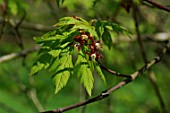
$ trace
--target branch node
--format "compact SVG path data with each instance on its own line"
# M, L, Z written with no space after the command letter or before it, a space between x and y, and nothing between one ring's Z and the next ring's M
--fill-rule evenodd
M155 57L156 62L159 62L161 60L160 56L156 56L158 57Z
M106 90L107 91L103 91L101 95L101 99L109 96L109 92Z

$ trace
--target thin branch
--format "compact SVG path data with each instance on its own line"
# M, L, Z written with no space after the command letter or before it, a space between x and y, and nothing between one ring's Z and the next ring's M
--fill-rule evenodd
M47 32L53 29L52 27L46 26L41 24L37 24L33 23L23 22L23 24L19 27L22 29L26 29L36 31Z
M41 112L42 113L61 113L75 108L89 104L103 99L107 97L113 92L124 86L133 81L141 74L147 70L149 69L156 64L161 61L162 58L167 51L169 48L170 50L170 40L169 42L162 50L157 57L152 60L146 64L138 70L130 75L131 77L132 78L128 78L120 82L116 85L103 92L99 95L90 99L86 100L82 102L79 102L75 104L61 108L53 110Z
M28 101L29 103L29 101L33 103L38 111L43 111L44 109L37 96L37 94L36 90L33 86L34 81L33 81L32 77L31 79L30 77L28 82L30 87L29 87L23 82L18 73L18 70L13 71L16 73L12 74L12 79L16 84L17 85L19 90L23 93L27 100L28 99L27 103ZM22 57L24 54L24 56L28 55L28 54L33 52L39 49L37 48L36 48L29 50L25 50L17 54L19 55L15 57L15 58L18 57ZM22 65L22 66L26 68L26 65ZM8 57L13 59L14 57ZM8 74L8 72L10 70L6 70ZM10 60L9 58L8 60Z
M31 86L33 86L31 77L29 80L29 86L30 86L32 87L27 87L27 85L25 85L25 84L21 79L18 74L18 71L15 71L15 73L12 77L12 79L16 84L18 88L24 95L28 101L27 101L29 104L29 101L33 103L38 111L43 111L44 109L39 100L37 96L37 93L35 88L33 87Z
M26 16L26 12L24 12L24 13L20 20L16 22L11 18L8 19L8 22L13 29L17 40L18 45L21 49L22 51L24 48L24 47L21 34L19 31L19 28L24 20Z
M158 43L164 42L168 40L170 40L170 33L168 32L159 32L161 33L149 34L141 35L141 37L142 41L147 42L160 42ZM112 41L113 44L119 44L121 42L135 42L137 39L137 35L132 35L131 38L127 37L123 35L120 35L119 38L114 38Z
M5 55L0 57L0 63L11 60L18 57L23 56L36 51L40 49L37 47L34 48L29 50L24 50L21 52L9 53L11 54Z
M20 20L15 24L14 28L17 29L20 27L24 20L26 16L26 12L24 10L24 13Z
M30 89L27 93L26 93L31 100L34 104L38 110L39 111L43 111L44 109L44 108L40 102L37 96L37 92L35 88Z
M52 27L40 24L27 22L25 21L23 21L19 28L20 29L27 29L35 31L39 31L46 32L50 31L52 28ZM15 22L11 19L7 20L14 26L16 26L16 22L17 23L21 20L15 20ZM2 22L6 20L2 17L0 17L0 22Z
M163 113L168 113L167 109L162 97L159 89L157 84L156 77L154 72L150 70L148 70L149 80L150 78L151 83L153 86L153 88L155 92L160 103L161 108Z
M98 61L99 64L102 69L112 74L117 76L122 77L130 78L130 76L128 75L122 74L107 68L104 66Z
M165 11L170 12L170 7L167 7L162 5L158 3L153 1L154 0L142 0L144 1L151 4L156 7L160 9Z
M139 31L139 25L137 15L138 8L137 7L134 3L133 5L133 16L135 24L135 28L137 35L138 45L139 43L141 53L145 64L146 62L147 64L147 58L146 53L144 47L144 43L143 45L141 35Z

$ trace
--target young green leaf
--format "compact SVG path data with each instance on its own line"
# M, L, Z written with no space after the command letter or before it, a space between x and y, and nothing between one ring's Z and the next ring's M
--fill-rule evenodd
M105 28L104 33L102 35L102 39L103 41L109 49L111 48L112 44L112 39L110 34L108 30Z
M49 54L45 53L43 55L42 53L39 59L38 59L36 63L35 63L31 69L30 75L34 75L35 74L41 70L43 69L47 69L50 65L51 60L52 58Z
M45 67L45 64L38 62L37 61L36 65L34 65L31 69L30 75L34 75L35 74L41 70Z
M118 34L121 33L129 37L130 37L131 32L129 31L125 28L115 23L110 22L106 21L97 21L95 25L96 30L99 36L101 36L104 32L104 28L106 28L111 31L118 33Z
M68 53L64 54L58 61L59 61L59 66L58 66L56 74L53 76L53 80L55 84L56 87L55 92L56 93L62 89L67 83L71 73L71 71L73 67L72 60L72 56Z
M62 25L62 27L65 26L74 25L78 23L81 23L81 21L76 19L72 17L63 17L65 18L61 18L58 23L53 26L61 27Z
M52 50L48 52L51 56L55 58L58 57L61 51L61 49L56 49L58 50Z
M106 79L98 63L96 63L95 66L96 71L103 81L106 86Z
M78 57L78 59L75 65L74 69L74 73L76 73L80 79L81 82L85 88L89 95L90 97L91 95L91 94L93 86L94 79L92 73L91 69L90 69L86 59L80 54Z

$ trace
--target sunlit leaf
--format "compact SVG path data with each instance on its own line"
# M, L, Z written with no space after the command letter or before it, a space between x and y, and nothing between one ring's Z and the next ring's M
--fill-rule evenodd
M43 69L45 66L45 64L38 62L37 61L36 65L34 65L31 69L30 75L34 75L35 74L39 71Z
M52 50L48 52L50 55L53 55L51 56L55 58L58 57L61 51L61 49L57 49L59 50Z
M91 95L91 94L93 86L94 79L92 73L92 72L89 67L86 59L81 55L80 56L79 54L78 59L74 68L74 73L76 73L80 79L81 82L87 91L89 95L90 97Z
M72 57L71 55L67 53L58 60L60 62L58 67L57 70L56 74L53 76L53 80L55 84L56 87L55 92L56 93L62 89L67 83L71 73L71 71L73 67L72 61Z
M65 18L61 18L58 23L53 26L62 26L73 25L77 23L78 23L82 22L72 17L63 17Z
M83 24L79 24L81 25L77 25L72 28L72 30L76 29L79 30L77 29L82 29L87 32L88 32L93 36L94 36L95 39L98 39L98 36L94 28L95 27L89 26L87 26Z

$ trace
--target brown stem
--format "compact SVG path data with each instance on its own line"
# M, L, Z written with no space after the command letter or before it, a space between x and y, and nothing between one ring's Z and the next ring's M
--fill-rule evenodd
M99 64L102 69L112 74L117 76L122 77L130 78L130 76L125 74L122 74L107 68L104 66L98 61Z
M142 0L144 1L151 4L156 7L160 9L165 11L170 12L170 8L162 5L158 3L153 1L154 0Z
M144 47L144 45L142 41L141 35L139 29L139 25L137 17L137 13L138 9L136 5L134 3L133 6L133 16L135 24L135 31L136 29L138 43L140 47L140 49L144 62L147 63L147 58L146 53Z

